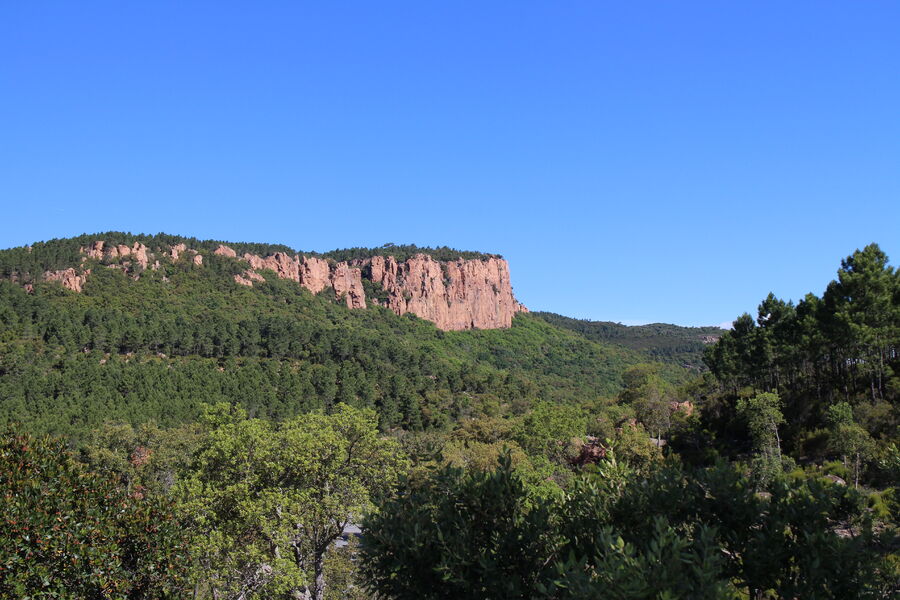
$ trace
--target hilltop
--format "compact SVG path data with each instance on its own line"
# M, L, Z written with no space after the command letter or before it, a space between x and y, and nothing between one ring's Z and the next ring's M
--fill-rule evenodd
M161 234L153 236L108 232L64 240L58 240L5 251L0 259L0 275L28 286L41 281L57 281L70 290L80 292L93 272L100 266L121 270L135 279L157 274L167 281L168 271L187 260L197 269L209 268L210 258L217 257L215 268L229 269L235 283L250 287L265 280L262 272L270 271L279 278L292 280L315 294L328 290L350 308L366 308L367 302L386 306L399 315L410 313L431 321L444 330L508 328L514 314L526 310L513 296L508 265L500 256L442 248L422 248L412 245L399 246L388 244L376 249L354 248L321 254L297 252L282 244L229 243Z

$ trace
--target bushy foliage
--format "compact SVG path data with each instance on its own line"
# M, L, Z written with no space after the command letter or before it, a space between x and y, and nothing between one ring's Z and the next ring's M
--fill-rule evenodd
M574 481L564 498L536 495L523 485L506 458L492 474L467 474L445 469L384 504L369 520L362 557L364 570L378 593L393 599L468 597L489 598L626 599L775 597L782 598L881 598L893 588L878 576L884 572L883 551L873 537L861 495L846 487L781 477L772 485L770 497L756 494L752 483L736 470L723 465L708 469L687 469L672 463L641 477L612 458Z
M445 468L423 481L411 481L402 486L398 496L385 502L365 520L366 531L361 552L364 575L374 589L388 598L408 599L481 598L486 599L532 599L535 587L545 575L558 543L548 525L550 518L549 508L536 500L514 470L509 456L501 457L499 469L487 472Z
M8 598L115 599L143 599L180 598L187 595L189 566L186 541L180 523L173 518L170 506L154 497L146 497L137 490L127 493L116 478L91 472L78 462L59 440L6 431L0 440L0 596Z

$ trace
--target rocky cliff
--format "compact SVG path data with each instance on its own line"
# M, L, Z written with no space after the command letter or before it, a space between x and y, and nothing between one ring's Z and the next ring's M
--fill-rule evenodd
M384 306L399 315L411 313L430 321L442 330L491 329L510 327L515 313L527 310L513 295L507 261L497 257L440 261L422 252L400 261L391 256L377 256L340 262L313 256L277 252L264 256L247 253L240 255L230 246L220 245L211 253L245 263L247 269L233 277L236 284L252 287L256 283L265 282L264 271L270 271L280 278L292 280L316 294L329 288L350 308L364 308L372 304ZM44 279L57 281L71 290L80 292L90 273L91 260L100 262L110 268L120 269L137 279L145 269L158 270L162 261L191 260L196 267L203 267L203 254L182 244L152 250L138 241L131 246L109 244L101 239L81 248L83 267L43 273ZM376 296L366 298L367 286Z
M367 302L383 305L399 315L410 313L431 321L444 330L509 328L516 312L528 310L514 299L507 261L494 258L440 262L425 254L418 254L402 262L390 257L377 256L346 262L333 263L320 258L278 252L262 257L246 253L240 258L233 249L220 245L214 253L247 261L249 268L244 274L235 276L235 282L250 286L261 270L272 270L278 277L295 281L315 294L329 287L352 308L366 308ZM381 288L383 299L366 298L362 279L367 279Z
M431 321L443 330L510 328L514 313L527 310L514 299L507 262L499 257L482 260L460 260L440 262L425 254L418 254L402 263L391 257L378 256L354 262L366 271L370 280L381 286L388 296L386 306L398 314L409 312Z

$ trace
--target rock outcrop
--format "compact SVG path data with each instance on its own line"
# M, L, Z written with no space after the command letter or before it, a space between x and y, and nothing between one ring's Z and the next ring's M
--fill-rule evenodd
M88 275L90 274L90 268L79 274L73 267L68 269L52 271L46 271L43 275L44 281L54 281L58 282L64 287L76 292L81 292Z
M228 257L235 258L237 255L236 251L229 247L220 244L214 252L214 254Z
M198 266L202 265L203 257L195 249L188 249L184 243L180 243L171 247L170 250L169 255L173 263L178 261L181 255L190 256L193 264Z
M682 402L676 401L670 402L669 407L672 412L683 412L685 416L691 416L694 411L694 406L690 399Z
M145 270L149 264L148 249L144 244L137 242L132 246L122 245L108 245L102 240L94 241L88 248L81 248L81 252L88 258L92 258L105 261L120 261L128 258Z
M376 300L366 298L362 281L364 277L381 287L387 298L381 303L399 315L410 313L433 322L441 329L452 330L509 328L514 314L528 310L516 301L513 295L507 262L499 258L493 258L441 262L425 254L418 254L401 263L392 257L375 256L367 259L332 264L321 258L287 254L279 252L265 257L247 254L242 257L254 271L265 269L273 271L278 277L294 280L315 294L330 286L349 308L366 308L367 302L380 303ZM220 246L215 253L225 256L238 256L230 247ZM246 274L234 278L243 285L253 285Z
M301 267L301 284L315 294L319 293L330 285L330 266L326 260L314 257L305 257Z
M346 305L350 308L366 308L366 303L364 290L362 281L361 270L355 267L351 267L345 262L340 262L335 265L331 272L331 284L337 296L345 299Z
M170 250L170 256L173 262L176 262L179 258L180 254L185 252L187 248L184 243L178 243L180 244L173 245Z
M241 274L234 275L234 281L241 285L252 287L254 281L261 282L265 281L264 277L255 271L251 270L248 270Z
M367 302L379 304L378 300L366 298L363 282L364 277L382 288L386 299L380 303L399 315L411 313L430 321L445 330L510 328L515 313L528 310L516 301L513 295L507 261L494 257L481 259L441 262L426 254L418 254L401 263L392 257L377 256L350 262L331 263L321 258L277 252L264 257L246 253L240 259L247 262L251 268L234 278L237 284L252 286L255 279L251 274L270 269L280 278L294 280L315 294L329 287L351 308L366 308ZM214 252L218 255L237 258L237 252L221 244Z

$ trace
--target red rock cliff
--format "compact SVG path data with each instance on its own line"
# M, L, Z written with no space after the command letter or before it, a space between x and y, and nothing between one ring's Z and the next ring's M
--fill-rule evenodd
M499 258L468 260L463 259L442 263L425 254L419 254L399 264L393 257L373 257L357 263L369 267L369 276L372 281L381 285L388 295L387 306L397 314L409 312L433 322L441 329L450 330L509 328L515 313L526 310L513 296L507 261Z
M362 279L367 279L382 288L381 301L369 297L368 302L383 305L399 315L410 313L435 323L438 328L447 330L510 328L514 314L528 310L516 301L511 287L508 263L501 258L463 259L441 262L426 254L418 254L402 262L392 257L375 256L367 259L336 263L320 258L279 252L263 257L246 253L241 257L229 246L219 245L212 253L245 262L248 268L241 274L234 276L235 283L251 287L265 279L259 271L270 270L280 278L293 280L314 293L319 293L329 287L350 308L367 308L367 300ZM159 269L161 259L176 262L187 256L200 268L204 256L182 244L152 250L137 242L132 246L107 244L100 239L81 249L84 259L99 259L112 268L121 268L137 279L141 273L134 267ZM44 280L54 280L74 291L80 291L91 270L80 268L43 273Z
M516 301L513 295L507 261L499 258L493 258L440 262L425 254L419 254L401 263L392 257L377 256L351 262L330 263L320 258L279 253L263 257L247 254L240 257L250 265L249 273L268 268L279 277L296 281L315 294L330 286L339 298L343 298L349 308L365 308L367 304L362 281L364 277L381 286L387 295L385 306L399 315L410 313L433 322L443 330L510 328L515 313L528 310ZM237 256L228 246L220 246L215 253L227 256ZM234 277L239 284L252 285L249 274Z

